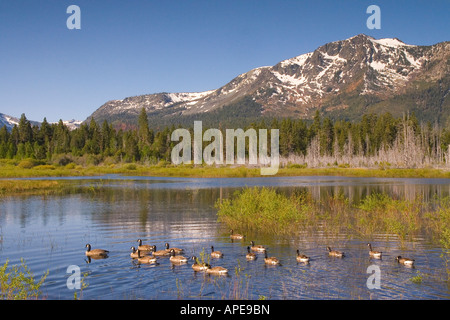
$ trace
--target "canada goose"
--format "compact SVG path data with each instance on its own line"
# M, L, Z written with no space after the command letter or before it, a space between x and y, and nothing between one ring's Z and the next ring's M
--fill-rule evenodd
M221 258L223 257L223 253L219 251L214 251L214 247L212 245L211 247L211 257L214 258Z
M206 272L209 274L220 275L224 275L228 274L228 269L225 268L220 266L216 266L211 268L211 267L206 269Z
M136 248L133 246L130 248L132 252L130 253L130 257L134 259L141 257L147 256L148 254L148 252L144 251L143 253L138 247L137 251Z
M329 253L330 256L337 257L341 258L345 256L343 252L333 250L332 251L330 247L327 247L327 249Z
M138 260L139 263L152 264L157 262L157 258L153 256L146 256L142 257L139 257Z
M399 256L397 257L396 258L397 262L408 266L413 266L415 261L414 259L405 258L400 256Z
M296 258L297 262L308 263L310 259L309 257L303 254L300 254L299 250L295 251L297 252L297 256Z
M209 264L205 263L199 263L196 256L192 256L191 259L194 260L194 264L192 264L192 267L194 271L205 271L211 267Z
M141 256L141 253L139 249L137 251L138 256L137 258L139 263L144 263L149 264L156 263L157 260L155 256L151 255L147 255Z
M373 251L372 248L371 244L369 243L367 244L369 248L369 256L374 258L381 259L382 255L382 252L377 251Z
M255 245L254 241L251 241L251 249L252 251L261 252L266 252L266 248L264 246L260 245Z
M187 261L189 260L185 257L180 255L176 255L175 251L174 249L170 249L170 261L175 264L180 264L189 262Z
M249 245L247 248L248 253L246 255L246 259L249 260L255 260L257 257L255 253L251 252Z
M87 243L85 247L87 248L86 253L85 251L86 256L95 257L105 257L107 256L109 252L108 250L98 249L91 249L91 245Z
M170 251L168 250L160 250L158 251L157 252L155 244L154 246L153 244L152 249L152 254L155 256L166 256L170 255Z
M176 254L179 254L183 252L185 250L178 248L170 248L169 250L169 243L165 243L166 251L167 249L170 253L170 250L174 250Z
M142 240L140 239L137 240L138 244L138 250L143 251L150 251L152 250L152 246L150 245L144 245L142 244Z
M279 259L278 259L275 257L268 257L267 255L267 251L265 251L265 256L264 260L265 264L274 265L279 265L280 263Z
M230 238L234 240L240 240L244 238L244 236L240 234L237 234L233 233L233 230L230 230Z

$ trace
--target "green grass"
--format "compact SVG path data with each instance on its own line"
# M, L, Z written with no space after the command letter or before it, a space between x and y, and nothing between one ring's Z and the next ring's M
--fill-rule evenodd
M65 166L42 164L28 160L16 161L0 159L0 178L33 177L90 176L112 174L143 176L191 177L219 178L220 177L237 177L242 178L261 177L261 171L259 167L231 166L181 165L177 166L163 162L156 165L146 165L138 163L124 163L105 165L107 164L82 166L71 163ZM359 168L348 168L340 166L325 168L309 168L298 165L289 165L278 170L277 176L338 176L361 177L380 177L417 178L450 178L450 171L432 168L410 169L382 168L375 169Z
M421 284L423 280L423 277L420 271L417 271L417 275L413 277L410 279L413 283L417 284Z
M430 220L431 224L430 228L436 231L437 236L437 240L439 240L442 246L447 250L446 254L449 258L450 248L450 197L446 197L441 199L440 199L437 207L434 211L427 213L427 218Z
M376 232L383 232L389 234L396 234L401 240L405 240L409 236L416 234L429 223L423 213L430 209L419 197L413 200L405 200L393 199L385 194L372 194L365 198L360 205L356 206L358 218L356 225L361 233L365 234L367 233L372 234Z
M0 199L2 196L25 195L60 195L64 194L85 192L94 194L102 187L103 183L101 182L85 186L80 186L77 181L63 180L28 180L22 179L20 180L0 180Z
M280 233L285 234L292 232L291 227L295 228L297 224L304 220L304 216L311 212L309 206L303 207L302 203L294 201L281 194L277 193L274 189L262 187L264 188L247 188L241 192L237 191L233 200L229 199L220 200L215 204L218 209L218 220L225 223L232 229L251 231L264 231L265 233L276 234Z
M65 188L67 184L61 181L50 181L46 180L42 181L28 180L0 180L0 196L4 195L19 194L47 194L54 193L60 191Z

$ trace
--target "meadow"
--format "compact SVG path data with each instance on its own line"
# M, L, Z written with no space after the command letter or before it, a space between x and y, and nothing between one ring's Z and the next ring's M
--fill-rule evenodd
M89 165L82 166L71 163L64 165L36 163L29 159L21 160L10 160L0 159L0 178L6 179L11 178L44 177L85 176L95 176L109 174L114 174L140 176L188 177L204 178L237 177L243 178L248 177L261 177L260 167L254 167L230 165L225 166L191 165L174 165L161 160L158 164L132 163L124 163ZM450 170L443 168L387 168L383 167L375 168L365 168L332 166L312 168L293 164L288 164L280 167L275 176L338 176L361 177L400 178L450 178Z

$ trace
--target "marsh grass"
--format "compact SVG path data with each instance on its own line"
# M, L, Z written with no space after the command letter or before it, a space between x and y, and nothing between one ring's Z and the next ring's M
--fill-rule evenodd
M98 193L100 189L104 186L104 182L100 181L89 185L79 185L78 181L62 180L38 180L13 179L9 180L0 180L0 197L4 196L25 195L58 195L83 192L94 195Z
M244 232L256 232L269 235L290 235L301 232L309 232L319 230L331 235L340 234L346 234L361 238L369 238L376 234L396 235L401 241L410 240L419 234L425 234L438 241L448 250L450 245L450 199L441 199L438 206L424 202L420 196L412 200L395 199L384 193L375 193L367 196L358 203L353 203L342 194L327 197L321 201L313 199L310 193L305 191L294 193L289 196L272 188L254 187L235 192L231 198L216 202L218 221L224 223L229 227Z
M210 254L206 253L205 248L201 248L203 249L199 252L199 254L196 258L195 263L200 264L210 264L210 258L211 258Z
M372 234L378 232L397 235L402 241L413 235L417 234L423 228L428 224L424 213L429 207L425 204L419 196L412 200L404 200L394 199L385 194L372 194L363 199L360 205L356 206L358 218L356 225L363 234Z
M330 233L339 233L343 227L347 227L347 223L341 223L347 221L350 217L348 200L341 195L330 197L325 201L321 202L315 200L309 192L301 191L297 191L288 196L271 188L261 187L263 188L254 187L256 188L246 188L242 191L236 191L231 199L226 199L221 201L217 201L215 206L218 210L218 220L233 229L270 235L292 235L299 231L304 232L316 230L318 226L326 230Z
M419 271L418 270L416 275L417 276L415 276L410 279L413 283L417 284L421 284L423 280L423 276L421 272Z
M84 274L83 272L83 276L80 280L80 289L79 293L76 291L74 291L74 300L81 300L83 297L83 290L87 288L89 285L89 284L86 280L86 279L89 274L90 273L85 272Z
M218 209L218 218L220 222L224 222L232 229L251 231L261 231L272 234L286 234L292 232L291 226L305 220L308 209L302 207L298 208L296 202L277 192L273 189L262 187L264 188L247 188L242 192L236 191L233 199L225 199L216 203Z
M445 197L437 200L438 202L434 211L427 213L428 218L431 222L430 229L435 230L435 234L443 247L446 249L447 255L450 251L450 197Z
M4 196L19 195L44 195L65 194L71 192L75 192L79 191L84 188L75 185L74 183L67 181L41 180L0 180L0 197Z
M228 165L220 165L216 166L185 164L179 165L163 162L157 164L135 163L110 163L106 162L95 165L90 164L78 165L71 163L64 165L42 163L32 159L14 160L0 159L0 178L27 177L49 177L72 176L86 176L111 174L146 176L191 177L207 177L211 178L226 177L233 177L248 178L261 176L261 171L259 167L255 167ZM450 173L449 169L431 168L360 168L340 166L333 166L322 168L314 168L296 164L289 164L279 168L277 176L312 176L316 175L360 177L390 177L413 178L450 178Z
M229 296L224 298L235 300L245 300L249 299L249 291L251 276L245 273L245 269L241 267L239 259L235 268L235 275L233 279L232 283L230 287L230 292Z
M153 165L149 165L141 163L122 163L111 165L104 164L83 166L79 165L74 166L73 163L64 166L60 165L55 165L41 164L33 166L30 161L19 162L7 161L0 159L0 178L48 177L81 176L92 176L110 174L115 174L141 176L157 176L180 177L256 177L261 176L260 168L250 168L243 166L218 166L196 165L174 165L167 163Z
M439 200L436 209L432 212L427 213L427 217L431 222L429 228L433 231L434 240L439 241L442 246L442 252L441 256L445 263L445 269L447 277L447 282L450 283L450 197L446 197Z
M62 189L66 185L59 181L50 181L46 180L42 181L32 180L0 180L0 196L3 195L18 194L16 193L25 194L30 193L48 194Z

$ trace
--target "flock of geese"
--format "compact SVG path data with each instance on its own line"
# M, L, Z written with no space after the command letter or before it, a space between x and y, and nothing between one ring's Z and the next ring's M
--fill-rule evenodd
M180 248L170 248L169 243L165 243L165 249L158 251L155 245L147 245L143 244L141 239L137 239L138 247L132 246L130 257L137 260L139 263L152 264L157 262L157 257L165 257L169 256L169 260L174 264L184 264L188 263L189 259L181 254L185 251ZM255 245L253 240L247 248L246 260L255 260L257 257L256 253L264 253L264 263L268 265L281 265L280 260L275 257L269 257L266 248L261 245ZM196 255L189 258L194 261L192 267L194 271L204 271L209 274L224 275L228 274L228 270L220 266L211 267L211 265L205 262L200 262ZM86 244L87 249L85 253L89 258L107 258L109 250L99 249L92 249L90 244ZM401 264L408 266L413 266L415 260L399 256L397 256L396 261ZM371 244L368 243L370 258L382 259L382 252L373 250ZM310 258L297 250L296 261L302 263L309 263ZM345 257L344 252L333 250L327 246L328 255L334 257L341 258ZM210 258L223 258L223 253L214 249L214 246L211 246ZM245 239L243 235L235 233L231 229L229 237L233 240L240 240Z

